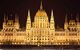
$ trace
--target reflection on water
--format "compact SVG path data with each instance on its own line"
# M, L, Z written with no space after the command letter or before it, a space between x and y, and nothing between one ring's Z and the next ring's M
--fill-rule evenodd
M48 49L44 48L44 49L39 48L41 49L37 48L39 49L34 48L36 49L0 49L1 50L80 50L80 48L74 49L62 49L62 48L50 49L46 48Z

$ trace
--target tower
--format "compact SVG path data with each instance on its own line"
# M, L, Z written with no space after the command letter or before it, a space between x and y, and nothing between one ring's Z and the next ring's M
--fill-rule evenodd
M42 3L41 1L40 8L35 15L34 22L33 26L36 28L48 28L49 27L48 16L45 10L43 8Z
M74 32L77 31L77 26L76 28L77 24L76 21L74 19L72 13L71 16L71 20L69 20L68 27L69 25L68 30L73 32L74 30Z
M65 17L64 29L67 30L68 28L68 24L67 17L67 13Z
M19 27L19 18L17 14L15 16L15 29L19 29L20 25Z
M31 28L31 23L30 14L30 10L28 10L27 22L26 20L27 24L26 22L26 30L30 30Z
M54 19L53 10L51 10L51 15L50 24L50 28L51 30L55 30L55 26Z

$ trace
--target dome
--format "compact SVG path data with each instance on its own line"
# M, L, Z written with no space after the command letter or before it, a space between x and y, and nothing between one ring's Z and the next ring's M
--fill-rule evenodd
M46 13L44 9L43 11L42 1L40 7L40 8L37 12L35 16L38 17L47 17L47 13Z
M38 11L35 16L38 17L47 17L47 13L43 10L38 10Z

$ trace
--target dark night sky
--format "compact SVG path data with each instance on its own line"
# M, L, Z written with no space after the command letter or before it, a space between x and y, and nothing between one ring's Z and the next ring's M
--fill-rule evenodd
M21 27L25 27L27 12L27 10L30 9L31 13L31 17L32 21L33 21L35 14L37 11L39 9L41 0L0 0L0 27L2 27L3 17L4 13L8 15L9 19L10 17L11 19L10 14L13 14L13 17L12 17L14 20L14 14L18 14L19 15L19 19L20 21ZM80 1L78 0L42 0L43 4L43 7L44 9L47 13L50 18L50 13L52 8L54 11L54 16L56 25L60 25L58 26L63 27L64 19L66 12L68 14L68 18L70 18L70 14L74 15L73 16L73 19L75 19L75 15L78 13L80 13Z

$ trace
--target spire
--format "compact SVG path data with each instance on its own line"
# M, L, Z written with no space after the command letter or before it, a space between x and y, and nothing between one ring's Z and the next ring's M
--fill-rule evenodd
M77 27L77 31L80 31L80 26L79 17L79 13L77 13L76 17Z
M79 22L79 14L77 14L76 17L76 21Z
M43 9L42 2L41 0L40 10L42 10Z
M71 19L73 19L73 14L71 14Z
M51 15L50 24L50 28L51 30L55 30L55 26L54 19L53 10L51 10Z
M53 10L51 10L51 16L53 16Z
M8 15L7 18L6 20L8 20Z
M18 29L19 29L20 25L19 27L19 18L17 14L15 14L15 28Z
M51 10L51 20L54 20L53 10Z
M15 14L15 22L18 22L19 19L17 14Z
M10 20L12 20L13 14L11 12L10 16Z
M6 15L4 13L4 22L6 22Z
M29 19L30 21L30 10L28 10L27 22Z
M31 26L30 14L30 10L28 10L27 22L26 25L26 30L30 30Z
M30 16L30 10L28 10L28 16Z
M4 29L6 25L6 15L4 13L4 17L3 28Z
M65 17L65 22L67 22L67 13Z
M65 18L64 29L67 30L69 29L67 29L68 27L68 23L67 19L67 15L66 13Z

